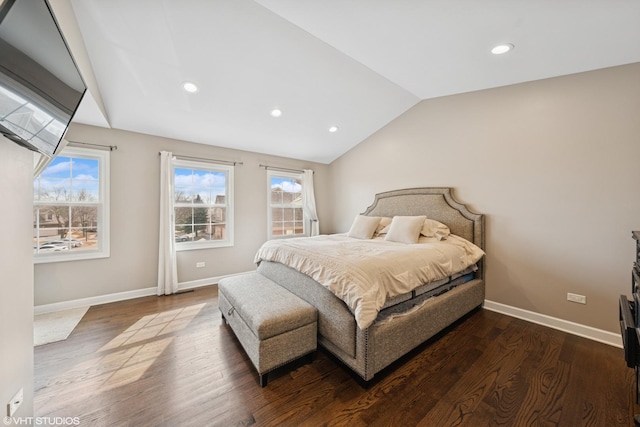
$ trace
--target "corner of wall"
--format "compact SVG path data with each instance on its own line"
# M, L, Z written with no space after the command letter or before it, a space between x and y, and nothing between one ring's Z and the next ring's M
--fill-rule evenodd
M0 212L0 233L5 243L0 246L0 269L3 273L3 278L0 282L0 359L0 406L4 409L7 402L22 388L24 392L24 400L14 417L33 417L34 376L33 361L33 257L32 253L33 153L0 136L0 199L7 202Z

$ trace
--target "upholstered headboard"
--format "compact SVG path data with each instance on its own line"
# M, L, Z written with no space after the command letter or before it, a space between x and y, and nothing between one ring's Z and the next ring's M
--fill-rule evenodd
M425 215L429 218L442 222L450 228L451 232L472 242L484 250L485 244L484 215L471 212L464 204L459 202L453 197L452 188L444 187L437 188L425 187L390 191L376 194L373 204L366 209L363 215L374 216L383 216L392 217L396 215ZM482 270L479 277L483 277Z

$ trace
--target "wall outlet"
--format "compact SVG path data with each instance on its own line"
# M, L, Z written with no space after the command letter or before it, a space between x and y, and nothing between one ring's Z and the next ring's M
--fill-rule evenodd
M24 392L22 387L13 397L7 405L7 417L12 417L18 409L22 403L24 399Z
M567 300L571 302L574 302L582 304L586 304L586 296L581 295L572 293L567 293Z
M205 262L197 262L196 264L196 268L204 268L205 266Z

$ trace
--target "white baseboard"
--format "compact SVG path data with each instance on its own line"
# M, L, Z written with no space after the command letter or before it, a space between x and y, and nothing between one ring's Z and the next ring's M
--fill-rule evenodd
M76 308L96 305L132 299L141 297L157 295L157 287L149 287L136 290L79 299L37 306L34 307L34 315L48 313ZM228 275L179 283L178 288L179 291L216 284L223 278L250 273L255 271L250 271L246 272Z
M599 342L610 345L615 347L622 348L622 342L621 335L607 331L591 327L541 314L491 301L485 299L484 306L485 309L493 311L537 324L555 329Z
M622 349L622 340L619 334L614 333L541 314L495 302L486 299L483 308L496 312L582 337L617 347ZM56 303L34 306L34 314L41 314L88 306L96 305L132 299L147 296L156 295L157 287L150 287L141 289ZM245 272L179 283L178 290L186 290L216 284L223 278L247 274L255 271Z
M185 282L178 283L178 290L184 290L191 289L200 287L212 285L216 285L222 278L237 276L256 272L253 270L249 271L227 275L197 280Z
M82 307L102 304L119 301L148 296L156 294L157 288L155 287L150 287L136 290L110 294L73 300L37 306L34 307L34 314L39 314L48 313Z

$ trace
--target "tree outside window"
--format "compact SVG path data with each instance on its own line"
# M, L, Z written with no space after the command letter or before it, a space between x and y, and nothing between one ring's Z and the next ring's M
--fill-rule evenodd
M33 242L35 261L42 262L103 257L108 256L108 226L107 215L108 191L107 164L109 156L108 152L75 148L65 148L34 181Z
M175 159L174 164L174 187L175 239L179 250L232 245L232 209L231 196L233 168L222 165L211 165L198 162L179 160Z
M303 207L302 174L273 171L268 171L268 193L269 207L268 211L269 233L270 238L301 236L306 235L307 232L304 219Z

